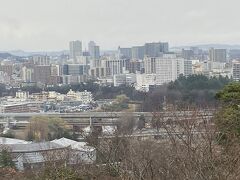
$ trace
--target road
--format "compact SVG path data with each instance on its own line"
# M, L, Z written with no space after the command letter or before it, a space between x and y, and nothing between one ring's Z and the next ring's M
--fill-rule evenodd
M206 111L202 110L202 111L195 112L197 111L175 111L173 112L167 111L155 113L149 112L95 112L89 111L91 112L71 113L0 113L0 124L6 124L6 122L19 124L21 126L26 126L28 123L31 117L36 116L58 117L63 119L70 125L74 125L87 126L91 123L96 126L103 125L109 126L116 125L116 123L119 119L128 117L132 117L138 120L138 118L143 114L146 120L146 121L150 121L154 115L164 120L175 119L180 120L185 119L183 120L195 118L196 120L201 119L199 120L205 119L209 120L213 116L213 112L211 111Z

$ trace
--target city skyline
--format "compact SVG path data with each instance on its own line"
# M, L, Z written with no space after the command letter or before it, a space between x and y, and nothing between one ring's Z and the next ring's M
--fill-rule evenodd
M234 18L239 16L238 8L239 2L235 0L231 0L227 2L220 2L215 0L209 1L205 0L197 2L188 0L181 1L172 0L167 2L156 0L145 1L133 0L129 1L123 0L116 0L112 1L106 0L99 1L95 0L83 1L72 0L71 2L66 0L38 1L23 0L21 1L11 0L9 1L1 1L0 14L0 50L5 51L19 49L27 51L51 51L63 49L68 49L68 42L74 40L81 40L83 43L83 50L88 47L88 42L93 40L104 50L110 50L117 49L118 46L125 47L136 45L144 44L145 42L168 41L171 46L206 44L210 43L219 44L240 44L240 25L237 23L233 23Z

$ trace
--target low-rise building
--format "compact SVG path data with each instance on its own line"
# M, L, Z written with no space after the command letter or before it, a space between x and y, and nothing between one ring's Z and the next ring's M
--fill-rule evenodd
M29 95L29 92L25 91L17 91L16 94L16 98L21 99L26 99L24 100L28 99Z
M40 112L40 107L38 103L32 102L15 102L11 103L10 102L6 103L0 104L0 113L21 113L36 112Z
M71 98L73 100L80 101L84 104L88 104L92 102L93 100L92 93L85 90L86 91L80 92L76 92L71 89L67 94L67 97Z
M114 75L114 79L113 77L114 82L114 86L117 86L115 87L122 85L132 85L136 83L136 74L130 73L132 74L118 74Z
M54 164L56 163L71 164L93 164L96 160L96 149L90 146L87 146L85 142L79 142L64 138L58 139L51 141L36 143L15 139L7 139L2 141L0 137L0 142L2 142L0 145L0 151L4 149L9 151L15 164L16 169L21 171L26 169L30 169L43 167L46 163L50 163Z

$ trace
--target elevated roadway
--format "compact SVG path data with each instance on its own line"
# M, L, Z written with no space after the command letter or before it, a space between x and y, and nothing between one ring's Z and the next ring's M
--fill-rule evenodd
M193 118L197 120L207 119L208 121L213 115L213 111L207 111L201 110L203 111L179 111L171 112L165 111L156 113L148 112L93 112L93 111L77 113L0 113L0 125L8 123L15 123L21 126L26 126L31 118L35 116L50 117L54 117L61 118L66 121L70 125L74 125L87 126L91 124L96 126L103 125L110 125L108 126L116 125L117 121L122 118L135 118L137 121L142 114L145 117L146 121L150 121L155 115L162 120L180 120L184 119L184 120Z

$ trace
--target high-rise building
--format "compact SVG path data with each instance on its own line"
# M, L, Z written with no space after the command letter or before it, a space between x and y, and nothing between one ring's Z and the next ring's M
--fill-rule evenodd
M189 60L194 58L194 51L190 49L182 49L182 57L185 59Z
M33 82L33 69L29 68L28 69L25 65L22 69L21 76L22 76L22 80L25 82Z
M176 55L171 54L169 55L165 55L162 57L156 58L156 85L160 85L174 81L182 74L183 76L184 72L184 59L182 58L177 58Z
M93 57L95 59L99 59L100 57L100 47L98 46L94 46L94 49L93 54L94 52Z
M144 69L146 74L151 74L156 73L156 58L154 57L145 57L144 60Z
M133 47L132 48L132 59L139 59L143 60L144 58L144 46L135 46Z
M51 76L60 76L61 74L61 69L60 65L53 65L52 63L51 68Z
M63 74L62 79L63 84L78 84L84 82L86 82L88 80L86 75L64 75Z
M233 64L232 69L233 76L233 80L238 81L240 81L240 61L233 61L232 64Z
M89 54L92 59L99 59L100 57L100 47L96 45L97 44L93 41L90 41L88 44L88 48Z
M227 62L227 53L226 49L217 49L211 48L209 51L209 57L210 61L215 62Z
M50 65L50 57L48 56L36 55L32 57L33 63L33 64L38 65L43 65L41 66Z
M96 46L96 43L94 41L90 41L88 44L88 50L90 57L93 57L94 53L94 46Z
M93 67L95 68L91 68L90 71L90 76L95 77L99 77L97 78L104 77L106 76L106 69L102 67Z
M121 48L120 45L118 49L119 57L120 58L127 59L131 59L132 57L132 49L130 48Z
M0 71L0 83L7 84L11 84L11 77L6 73L2 71Z
M11 76L13 73L13 65L3 64L1 64L0 67L0 71L7 73L8 76Z
M102 66L106 71L106 76L114 76L116 74L121 74L123 73L126 61L125 59L116 59L110 58L108 59L103 59L102 62Z
M34 66L33 73L33 79L35 82L39 82L44 84L48 84L51 74L51 66L47 66L37 65L38 66Z
M168 42L160 42L160 52L166 53L169 52L169 46Z
M161 57L163 53L167 53L169 50L168 51L169 46L168 48L168 44L167 42L161 43L163 42L155 42L151 43L145 43L144 48L144 55L150 57Z
M132 73L137 73L138 72L143 73L144 71L144 65L143 60L136 59L132 59L129 63L129 72Z
M85 65L77 64L64 64L62 68L63 70L62 81L63 79L63 84L72 84L77 83L86 82L88 76L89 66Z
M144 55L150 57L159 57L160 55L160 44L158 43L145 43L144 48Z
M186 60L185 58L184 63L184 76L188 76L193 74L193 65L192 60Z
M89 67L87 65L75 64L66 64L64 65L63 66L63 75L87 75Z
M180 74L184 75L184 60L183 58L179 58L174 54L165 54L161 57L145 57L144 60L145 73L148 74L156 74L156 79L155 84L157 85L161 85L165 83L168 83L175 80L179 77ZM189 69L189 64L187 64L186 65Z
M70 53L70 58L76 60L78 56L81 56L82 54L82 42L77 40L78 41L72 41L69 43Z

